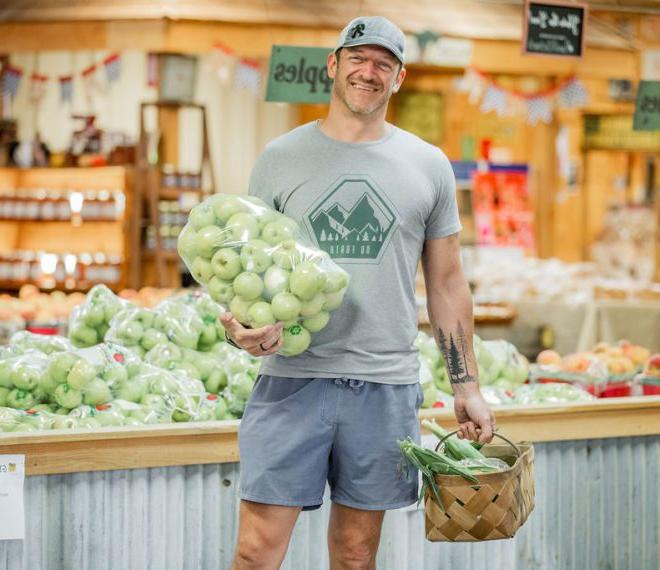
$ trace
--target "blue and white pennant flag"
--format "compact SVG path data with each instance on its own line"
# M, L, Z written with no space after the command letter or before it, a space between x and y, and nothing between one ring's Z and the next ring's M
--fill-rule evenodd
M3 95L8 94L12 97L14 97L18 90L23 73L23 72L20 68L8 66L3 74L2 91Z
M105 69L107 82L111 84L118 80L121 73L121 59L119 54L114 54L107 57L103 60L104 67Z
M566 108L576 108L585 106L588 102L588 91L582 82L577 79L572 79L560 90L559 99L561 105Z

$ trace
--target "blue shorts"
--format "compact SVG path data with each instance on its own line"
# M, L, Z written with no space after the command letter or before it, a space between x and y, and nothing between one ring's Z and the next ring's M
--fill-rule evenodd
M330 486L332 502L363 510L384 510L405 507L417 501L418 479L415 472L409 473L396 441L409 436L419 442L420 431L417 413L424 398L420 384L390 385L343 378L297 379L260 375L239 426L239 444L241 468L239 495L241 499L268 504L303 507L304 511L318 508L322 504L326 481Z

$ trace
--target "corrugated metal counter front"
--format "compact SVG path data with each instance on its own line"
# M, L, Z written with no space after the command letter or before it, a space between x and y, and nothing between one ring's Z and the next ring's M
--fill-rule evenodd
M236 495L239 471L236 437L238 422L216 422L142 428L115 428L92 432L45 432L40 434L0 435L0 453L26 453L26 541L0 541L0 570L228 569L235 539L238 501ZM423 510L412 507L387 514L378 561L378 570L429 569L475 570L482 569L656 569L660 558L660 497L658 493L660 452L660 397L603 400L588 404L497 409L499 429L516 439L536 442L536 509L515 539L476 544L433 544L425 541ZM293 570L328 568L324 544L329 508L328 500L320 511L301 514L283 569ZM449 428L454 422L450 411L424 411L422 417L435 417Z

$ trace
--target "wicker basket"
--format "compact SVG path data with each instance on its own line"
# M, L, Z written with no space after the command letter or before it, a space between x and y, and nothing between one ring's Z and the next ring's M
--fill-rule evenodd
M430 541L442 541L457 542L495 540L513 537L518 529L524 524L534 507L533 446L528 443L514 444L499 434L494 434L505 440L508 444L488 444L480 450L488 457L497 457L512 465L510 469L500 472L476 475L480 484L471 483L460 476L446 475L436 475L441 500L445 510L438 505L430 490L426 491L425 502L426 538ZM446 438L458 432L451 432L438 445L438 449Z

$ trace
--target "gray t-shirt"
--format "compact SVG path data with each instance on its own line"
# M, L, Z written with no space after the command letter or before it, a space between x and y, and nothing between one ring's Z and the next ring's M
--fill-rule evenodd
M327 137L313 121L270 142L254 167L250 181L249 192L298 222L303 233L315 247L324 250L351 275L351 281L342 305L332 313L329 325L314 335L309 350L293 358L276 355L264 357L260 372L270 375L292 377L346 377L387 384L407 384L418 382L419 366L414 341L417 334L415 291L416 271L425 240L445 237L461 230L455 194L455 181L450 163L442 151L407 132L388 124L386 135L381 140L363 143L346 143Z

